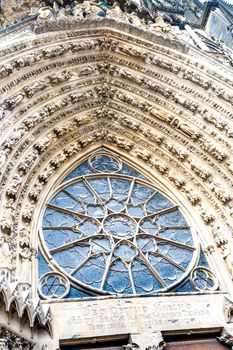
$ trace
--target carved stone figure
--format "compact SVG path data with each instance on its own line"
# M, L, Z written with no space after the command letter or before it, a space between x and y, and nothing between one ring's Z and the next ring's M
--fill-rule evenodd
M3 232L10 233L11 233L13 222L14 217L15 213L14 199L12 198L10 198L5 205L3 211L3 213L0 219L0 226Z
M228 246L227 248L228 242L228 241L223 230L221 230L220 226L214 226L212 230L212 233L217 246L220 250L221 254L225 257L227 254Z
M200 207L200 214L205 223L208 224L214 220L215 220L215 218L213 214L209 210L202 207Z
M74 16L78 18L83 19L84 17L85 5L87 4L79 3L79 2L75 0L74 3L73 10Z
M185 185L185 181L178 176L173 175L169 174L168 178L174 183L177 188L180 188Z
M74 119L78 126L84 125L89 123L93 121L94 119L94 117L90 115L86 115L82 116L76 117Z
M72 77L72 73L67 71L64 71L58 74L53 74L49 76L48 77L49 81L52 86L59 84L60 84L67 81Z
M28 223L27 224L26 222L25 227L24 227L20 230L19 241L21 246L28 246L30 245L30 241L31 231L30 227Z
M41 153L47 149L53 141L56 138L52 135L54 134L50 134L41 139L37 141L34 145L35 149L38 150L39 153Z
M73 131L76 129L76 126L74 122L69 122L65 124L63 124L61 125L56 127L55 129L54 127L54 132L58 138L59 137L64 136L64 135Z
M200 202L201 198L194 190L193 192L193 189L187 187L184 189L184 193L185 191L186 196L193 206L194 205L195 205Z
M201 178L205 180L209 178L212 175L210 171L201 166L202 165L198 163L194 160L191 160L190 163L191 169Z
M26 174L28 170L31 166L34 161L37 157L38 153L36 150L31 151L25 158L24 161L20 162L19 167L18 165L18 170L24 174Z
M28 86L25 86L23 90L28 98L29 98L33 97L36 93L45 89L48 85L45 80L39 80Z
M3 268L11 268L11 254L9 246L7 240L7 236L0 236L0 269Z
M0 68L0 78L3 78L9 76L13 71L13 66L10 64L5 64L4 66L3 64Z
M29 248L31 247L23 246L25 247L21 247L19 252L20 258L20 264L21 262L19 277L19 282L24 283L30 283L31 271L31 263L33 255L35 255L36 251L34 248Z
M133 150L133 154L137 157L145 161L146 162L152 157L152 156L153 155L148 152L142 149L137 148Z
M75 143L71 143L64 151L65 155L66 153L68 157L70 157L78 152L81 148L79 144Z
M167 146L169 150L172 154L176 155L178 159L183 160L185 160L186 159L188 154L187 153L185 149L183 148L185 147L180 147L173 143L168 143Z
M154 107L149 107L148 110L151 115L154 116L159 119L167 123L170 123L172 121L173 117L166 112L161 111Z
M225 204L225 203L229 202L232 198L231 194L223 188L222 188L221 184L217 183L213 183L211 186L211 189L215 194L220 201Z
M154 158L150 158L148 162L151 166L156 168L161 174L165 174L168 170L168 166L165 163L158 159Z
M6 193L8 197L13 198L15 199L20 186L23 180L23 179L20 173L16 173L13 177L12 181L11 182L11 186L7 188Z
M50 165L51 166L47 166L39 175L38 178L40 182L45 183L49 180L48 179L52 174L54 170L54 167Z
M25 94L23 93L19 93L11 98L5 100L4 104L6 105L6 109L10 110L11 111L15 108L24 100L25 96Z
M123 149L128 150L132 149L133 145L133 144L125 139L121 138L119 138L119 137L109 133L106 138L108 142L115 143L118 147Z
M65 153L61 153L59 154L50 161L50 165L51 164L53 169L56 168L57 168L66 160L67 156Z
M204 140L202 140L200 144L202 149L204 150L211 155L217 160L219 161L223 161L227 156L227 155L223 149L222 150L221 146L216 145L216 143L212 143L208 141Z
M24 221L26 221L30 222L32 219L35 208L35 203L36 202L32 201L28 203L24 206L24 208L22 213L22 217Z
M87 76L93 73L94 73L95 69L95 67L91 66L86 66L86 67L81 69L78 73L80 77L85 76Z
M139 59L145 60L147 56L147 52L146 52L142 50L138 50L133 47L129 46L119 46L119 50L126 54L130 56L135 57Z
M46 6L46 3L42 2L40 9L38 10L38 14L37 19L40 20L47 20L52 18L53 16L53 12L51 8L52 7Z
M32 190L30 191L29 196L31 199L36 201L36 199L37 201L40 194L43 189L44 183L37 182L37 184L36 182Z
M177 119L175 119L174 121L173 119L172 125L174 125L177 129L182 131L185 135L195 140L199 138L202 135L197 131L196 131L194 127L185 122L183 122Z
M8 140L6 140L3 144L5 149L6 148L12 149L22 138L26 132L26 128L22 126L17 129L14 130L11 134L11 135Z

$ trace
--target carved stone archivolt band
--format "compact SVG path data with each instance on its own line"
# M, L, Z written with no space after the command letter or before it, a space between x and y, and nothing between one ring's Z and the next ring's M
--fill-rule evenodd
M41 204L43 196L56 181L62 172L74 164L76 159L94 149L104 147L134 162L163 181L169 188L173 188L194 211L209 227L208 232L212 232L213 245L217 246L232 273L231 233L232 197L231 192L233 167L231 138L232 98L231 93L232 73L227 67L220 75L218 66L204 66L198 52L185 45L177 38L170 39L170 47L162 45L167 42L166 35L153 43L143 31L138 38L136 29L132 27L129 34L123 34L120 22L112 30L102 27L113 22L105 18L103 21L93 21L89 28L84 30L78 22L74 30L38 34L24 43L20 42L6 46L0 53L2 60L0 69L2 100L0 111L2 141L0 151L2 198L2 213L0 223L2 234L2 250L11 270L13 279L21 275L22 281L29 280L28 267L35 259L35 242L32 237L36 223L37 206ZM49 31L49 23L38 24L37 32ZM17 269L12 257L18 255L20 263ZM19 240L20 250L16 249L16 236ZM97 22L97 28L91 29Z

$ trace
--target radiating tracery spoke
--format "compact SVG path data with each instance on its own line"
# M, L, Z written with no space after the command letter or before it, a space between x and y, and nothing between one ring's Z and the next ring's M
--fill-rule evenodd
M142 176L133 169L121 163L118 159L107 154L96 154L85 165L84 170L74 170L47 205L43 220L43 239L50 254L57 264L78 284L91 290L110 293L135 294L152 293L170 288L182 280L183 276L189 272L195 261L196 251L195 243L189 227L179 208L148 183L144 181Z

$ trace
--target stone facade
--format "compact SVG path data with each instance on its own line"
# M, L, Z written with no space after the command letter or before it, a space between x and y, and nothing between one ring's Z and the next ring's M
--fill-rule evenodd
M223 329L222 341L226 343L232 335L233 261L232 241L233 203L232 187L233 179L232 137L233 79L232 67L215 60L211 55L189 45L170 28L166 33L161 27L156 31L149 31L147 27L141 27L120 19L94 17L89 20L67 18L54 21L40 21L5 35L1 40L0 61L0 130L1 136L0 153L1 211L0 224L0 298L4 305L0 310L1 338L0 349L19 348L14 342L21 342L26 349L58 349L60 342L100 336L108 339L120 334L131 334L131 343L137 343L142 348L164 349L162 333L166 331L175 332L197 330L201 333L208 329ZM157 185L167 191L182 204L200 239L221 289L217 292L188 295L164 294L147 297L127 297L106 296L81 300L38 300L37 255L42 212L46 201L59 181L80 161L97 150L103 150L117 155L140 171Z

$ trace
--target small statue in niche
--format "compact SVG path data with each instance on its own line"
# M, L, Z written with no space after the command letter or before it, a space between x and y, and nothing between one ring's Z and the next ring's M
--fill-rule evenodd
M0 220L0 226L2 230L3 231L8 234L11 233L12 228L13 224L14 214L15 211L14 200L13 198L10 198L6 204L4 208L2 216Z
M11 255L9 246L7 241L7 237L8 236L4 235L0 237L0 269L3 268L7 268L11 267Z
M20 257L21 265L20 267L19 280L22 283L30 283L31 273L31 262L34 255L35 257L36 250L27 246L22 246L19 253Z
M38 14L37 19L40 20L47 20L52 18L53 16L53 11L51 7L47 6L45 2L43 0L40 5L40 9L38 10Z

